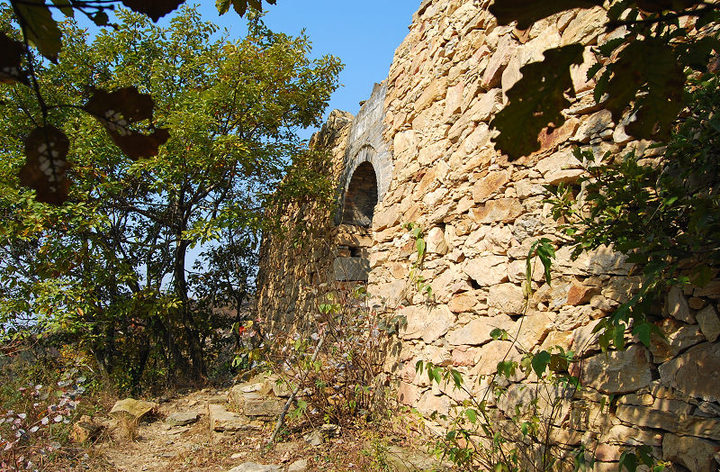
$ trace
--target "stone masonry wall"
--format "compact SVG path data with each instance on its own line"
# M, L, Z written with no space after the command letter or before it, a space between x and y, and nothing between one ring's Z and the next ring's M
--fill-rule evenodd
M318 303L322 303L322 296L330 289L328 283L333 270L333 261L337 254L337 247L335 240L338 236L338 230L333 221L335 216L332 208L312 202L294 203L283 210L279 232L264 235L260 257L261 261L258 282L257 312L264 321L263 330L274 335L289 334L295 329L302 329L305 320L315 312ZM325 169L336 182L344 170L344 157L353 120L352 114L335 110L330 115L324 126L311 140L311 146L330 151L330 169Z
M626 448L640 444L652 445L655 455L673 463L676 471L717 471L720 458L720 330L720 280L703 288L673 289L667 295L662 326L668 342L655 337L651 350L629 337L627 351L600 353L593 328L632 294L640 284L623 258L606 247L573 260L549 213L545 184L575 183L584 171L573 155L573 146L594 150L596 155L648 149L649 142L635 142L595 104L586 74L591 53L587 47L585 63L571 71L577 96L562 127L541 137L542 148L532 155L510 162L492 146L489 122L506 103L506 93L519 78L522 65L542 59L543 50L579 41L593 45L610 39L600 26L605 14L600 8L559 13L523 31L499 26L487 11L490 0L424 0L415 15L408 36L396 51L387 81L378 86L351 126L348 116L333 112L330 128L336 128L332 176L338 180L340 209L355 169L369 161L377 175L378 201L370 230L341 224L342 210L333 215L288 209L287 225L305 224L316 229L314 239L298 250L281 238L264 243L263 281L259 299L260 314L275 323L292 324L314 309L318 294L331 280L361 280L358 275L343 278L342 273L367 270L357 265L359 252L365 264L369 253L369 292L389 316L401 315L408 323L391 340L385 367L393 381L399 400L425 414L449 411L453 400L463 400L456 390L429 385L426 375L415 374L417 360L460 369L475 396L483 395L500 359L520 360L521 353L558 346L575 352L582 361L574 370L583 385L553 420L557 427L552 439L568 446L586 445L598 460L595 471L617 470L620 454ZM532 243L545 236L558 248L550 286L535 265L532 300L525 312L523 284L527 254ZM537 385L539 379L516 374L501 402L490 403L496 413L510 415ZM423 229L428 249L419 275L432 289L431 300L417 289L415 242L404 225L411 222ZM517 338L517 343L490 338L493 328L503 328Z
M599 461L595 470L616 470L622 449L643 443L654 447L656 455L674 463L677 470L706 471L718 469L720 430L720 354L718 309L720 282L702 289L672 290L664 309L669 315L661 326L668 337L668 344L657 338L650 350L631 338L626 352L600 353L592 331L600 319L630 297L639 282L621 256L605 248L573 260L549 213L544 185L575 181L584 172L572 153L572 147L592 148L597 155L633 148L646 150L648 142L632 142L606 111L598 111L586 78L587 63L573 70L573 81L578 95L563 126L542 138L542 150L511 163L493 147L489 123L506 102L506 92L520 77L520 66L542 58L543 50L580 40L593 45L609 39L599 25L605 14L600 8L562 13L539 22L526 31L497 26L485 0L425 0L414 17L408 36L397 50L389 73L385 105L386 141L392 145L394 172L387 194L376 209L372 227L369 291L389 313L403 316L408 322L395 340L385 367L395 377L399 400L425 414L448 411L455 391L431 386L426 375L415 374L418 359L462 370L476 395L481 395L498 362L509 352L509 359L521 359L517 346L528 352L560 345L583 359L577 372L584 387L557 419L556 439L570 445L587 444ZM532 243L545 236L558 247L551 286L543 282L540 269L535 269L534 292L528 312L523 315L525 258ZM427 252L421 276L432 287L433 299L429 302L408 277L416 258L414 243L404 223L417 223L426 232ZM505 399L493 407L510 415L538 380L518 374ZM498 326L517 336L518 344L492 339L489 332Z

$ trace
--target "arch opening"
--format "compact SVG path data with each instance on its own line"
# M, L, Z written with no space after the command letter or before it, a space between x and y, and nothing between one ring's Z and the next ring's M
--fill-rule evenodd
M342 223L352 225L361 226L367 228L371 226L375 206L378 202L378 192L377 177L373 165L369 162L363 162L357 167L352 176L345 195Z

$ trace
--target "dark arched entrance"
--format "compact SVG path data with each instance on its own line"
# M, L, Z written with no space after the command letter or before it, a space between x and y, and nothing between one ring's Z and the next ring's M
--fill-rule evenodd
M356 169L351 178L345 197L342 222L344 224L360 226L367 228L371 226L374 209L378 201L378 191L376 174L372 164L369 162L363 162Z
M343 200L342 218L337 237L338 249L338 255L334 263L335 281L367 281L370 268L369 263L369 249L372 244L370 229L375 207L378 202L378 189L377 176L373 164L367 160L359 164L352 173Z

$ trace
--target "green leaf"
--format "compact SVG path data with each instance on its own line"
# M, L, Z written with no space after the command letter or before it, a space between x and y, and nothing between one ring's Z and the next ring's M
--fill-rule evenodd
M416 242L416 250L419 258L421 258L425 255L426 247L426 243L424 239L417 239Z
M626 328L624 324L618 324L614 326L613 333L613 343L616 349L620 350L624 350L625 346L625 334Z
M217 10L220 15L227 13L231 4L231 0L216 0L216 6Z
M463 383L463 379L462 374L458 371L454 369L450 369L450 373L453 379L454 384L456 388L461 388L461 387Z
M568 361L564 356L557 354L552 354L548 365L550 370L553 372L567 372L569 367Z
M169 133L167 129L155 129L149 134L144 134L130 128L131 124L152 119L154 104L153 99L147 94L142 94L134 87L125 87L112 92L97 90L83 108L100 121L117 146L131 159L145 158L157 155L160 145L164 144L169 138Z
M628 472L636 472L638 463L637 462L637 458L635 454L625 451L621 456L618 463L618 472L622 472L623 468Z
M71 4L69 0L52 0L52 2L65 16L70 18L74 17L74 11Z
M469 408L470 409L467 409L465 413L468 418L469 421L474 424L477 420L477 411L473 409Z
M533 356L531 363L533 369L538 377L542 377L543 374L549 363L550 363L551 357L550 353L544 350L543 350Z
M544 52L544 61L526 64L520 70L523 76L507 93L509 104L491 121L491 126L499 130L500 134L493 139L500 150L513 160L539 150L540 144L537 138L541 130L551 124L555 127L562 125L565 119L561 111L569 106L571 102L564 96L567 91L573 91L569 65L582 63L583 45L572 44L567 46L551 49Z
M678 45L677 50L677 55L684 65L697 71L706 72L714 51L715 55L720 52L720 40L712 36L705 36L694 41L684 44Z
M18 21L28 41L37 47L41 54L53 62L57 62L58 54L62 47L61 38L62 34L49 9L45 4L44 0L27 0L22 2L12 3L16 11Z
M526 29L539 20L547 17L559 12L576 8L590 8L598 5L602 5L602 1L598 0L555 0L551 1L541 0L495 0L488 10L497 18L498 24L505 25L517 20L517 27L522 30Z
M601 70L603 66L603 64L599 62L597 62L591 66L588 70L586 76L587 80L592 80L597 73L597 72Z
M507 339L508 334L506 330L498 328L494 328L490 333L491 338L495 340L501 339Z
M633 335L637 336L640 341L647 347L650 348L651 333L653 332L653 325L645 321L645 322L638 323L634 326L632 331Z

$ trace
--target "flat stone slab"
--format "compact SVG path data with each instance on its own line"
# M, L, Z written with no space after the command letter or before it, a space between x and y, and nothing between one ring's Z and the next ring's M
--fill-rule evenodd
M125 416L129 417L133 420L138 421L158 406L156 403L132 399L134 398L125 398L127 399L117 401L114 405L110 412L111 416L118 418Z
M197 422L199 415L195 412L178 412L170 415L166 418L165 422L172 426L184 426L192 424Z
M235 467L227 472L281 472L283 467L276 465L264 465L251 462L248 462Z
M208 413L210 425L210 430L218 432L227 432L252 431L260 429L260 426L252 422L247 418L242 415L228 411L223 405L215 404L208 404Z
M231 405L240 413L249 417L265 420L272 420L278 417L282 411L284 406L284 400L271 395L264 395L254 392L247 393L243 391L244 387L236 386L231 391L228 398Z

